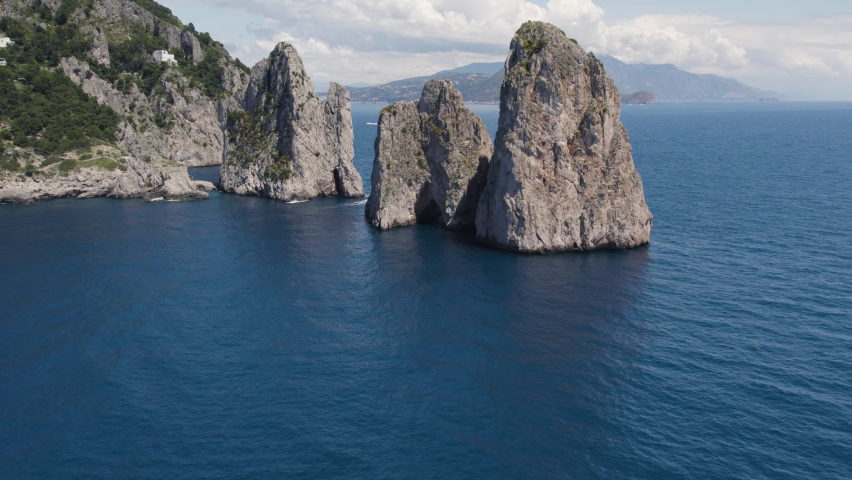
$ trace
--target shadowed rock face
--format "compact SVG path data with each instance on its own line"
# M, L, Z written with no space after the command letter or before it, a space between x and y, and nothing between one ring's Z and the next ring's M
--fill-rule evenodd
M220 176L221 189L241 195L260 195L287 201L305 200L321 196L341 195L348 197L364 196L362 179L354 167L354 139L348 90L337 84L331 83L327 102L321 103L315 95L312 82L305 72L301 59L290 44L280 43L267 59L253 67L244 103L246 111L229 115L224 158Z
M528 22L521 27L511 43L502 90L499 127L486 187L480 200L476 221L478 240L509 250L530 253L634 248L649 243L652 217L645 201L641 180L634 166L628 135L620 120L620 96L600 62L554 26L540 22Z
M400 102L386 108L380 116L372 178L372 191L366 206L366 216L372 225L383 230L415 223L436 223L449 228L473 227L479 196L483 187L492 150L491 140L481 119L465 108L461 95L450 81L431 80L426 84L419 102Z

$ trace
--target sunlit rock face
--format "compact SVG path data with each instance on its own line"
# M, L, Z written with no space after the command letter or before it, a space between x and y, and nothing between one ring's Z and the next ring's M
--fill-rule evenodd
M530 253L634 248L649 243L653 218L644 197L641 179L634 166L628 135L620 120L620 96L601 63L556 27L542 22L528 22L520 28L511 43L501 95L500 121L486 187L480 199L476 220L477 239L506 250Z
M220 176L220 187L225 191L242 195L259 195L287 201L306 200L321 196L364 197L362 180L354 165L354 137L348 91L338 84L331 83L327 101L323 103L314 95L314 88L295 49L290 44L280 43L267 59L257 64L252 70L244 102L245 112L231 113L228 118L224 158Z

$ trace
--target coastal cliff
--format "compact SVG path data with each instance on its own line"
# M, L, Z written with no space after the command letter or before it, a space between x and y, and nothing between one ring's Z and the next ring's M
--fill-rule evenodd
M433 80L426 83L419 102L399 102L384 109L380 116L375 147L376 151L371 180L372 188L365 212L369 222L375 227L383 230L415 223L436 223L449 228L473 227L480 192L483 187L492 150L491 140L483 122L465 107L460 93L449 80Z
M229 55L222 45L203 32L197 32L191 24L185 25L166 8L150 0L136 2L128 0L49 1L0 0L0 30L15 41L2 52L8 64L3 70L0 82L8 82L23 94L30 90L49 96L35 81L46 70L59 72L67 76L84 94L117 113L109 128L114 128L114 138L100 138L138 159L162 160L192 166L216 165L221 163L224 140L223 130L228 112L240 107L248 77L248 69ZM31 97L23 108L4 108L0 113L0 121L6 120L16 148L34 147L36 154L61 155L74 148L85 147L90 135L76 135L71 124L60 132L39 131L33 122L20 122L20 117L34 117L42 123L49 123L63 108L48 108L36 111ZM63 142L45 147L43 138L52 133Z
M300 201L322 196L364 197L362 179L353 164L354 152L354 138L348 90L332 82L326 103L321 103L314 93L313 85L304 68L301 59L292 45L280 43L273 51L270 56L253 67L244 101L245 111L234 111L228 116L224 158L220 176L220 185L224 191L241 195L259 195L286 201Z
M163 73L154 88L154 94L147 95L134 83L128 85L122 92L91 69L88 63L71 57L61 59L59 66L63 72L87 94L102 104L108 106L124 118L118 125L117 142L131 155L138 158L162 158L191 167L220 164L224 145L224 113L239 107L239 103L230 95L215 99L208 98L177 70L170 69ZM224 67L222 73L223 77L235 94L243 91L247 77L234 67Z
M486 187L481 197L476 218L477 239L503 249L527 253L633 248L649 243L653 217L645 201L641 179L635 168L627 133L620 120L620 96L601 63L556 27L542 22L527 22L520 28L511 43L501 95L500 121Z
M0 72L0 201L22 203L42 198L109 196L120 198L156 195L169 199L198 199L208 195L190 180L186 166L220 165L224 146L224 127L228 112L241 108L249 71L237 60L232 59L222 45L190 24L184 25L170 10L152 1L108 0L68 1L26 0L0 0L0 30L14 41L2 53L8 64Z

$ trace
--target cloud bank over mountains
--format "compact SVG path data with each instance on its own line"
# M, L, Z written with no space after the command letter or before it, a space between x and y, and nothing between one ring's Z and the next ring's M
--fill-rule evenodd
M279 40L295 44L318 86L329 81L381 83L391 80L424 75L478 61L502 61L513 33L526 20L544 20L558 26L585 47L599 54L610 54L628 63L671 63L687 71L735 77L763 88L785 92L805 99L815 90L822 97L852 99L852 14L777 23L738 22L707 15L644 15L629 20L607 21L605 11L592 0L555 0L535 2L524 0L216 0L203 4L252 13L256 21L242 27L248 30L250 40L228 44L232 52L250 64L267 55ZM176 0L168 3L190 2L201 6L200 0Z

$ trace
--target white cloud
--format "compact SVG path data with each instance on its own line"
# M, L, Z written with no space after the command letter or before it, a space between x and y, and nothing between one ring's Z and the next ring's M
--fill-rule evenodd
M502 61L513 33L526 20L541 20L553 23L597 53L608 53L630 63L671 63L696 73L714 73L759 82L755 86L779 89L804 87L805 80L849 77L852 73L852 17L844 16L782 24L744 24L712 16L690 15L645 15L626 21L607 23L603 9L590 0L551 0L542 5L526 0L215 0L213 5L246 11L266 19L249 27L256 41L237 45L237 54L249 63L266 56L277 41L286 40L295 45L318 86L331 80L347 83L362 81L374 83L422 75L476 61ZM175 0L198 4L201 0Z
M747 50L733 42L719 30L727 24L716 17L698 16L649 16L640 17L608 28L600 49L630 63L670 63L677 64L683 68L689 68L713 66L723 68L734 68L747 66L749 62Z
M734 77L759 87L788 93L794 97L816 99L852 99L852 16L837 16L829 18L770 24L732 22L713 17L666 16L662 17L641 17L625 24L642 23L647 34L610 35L607 47L611 53L628 62L672 63L696 73L710 73ZM666 31L672 38L669 48L654 49L653 42L646 48L636 48L646 36L658 39Z

